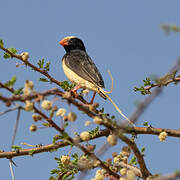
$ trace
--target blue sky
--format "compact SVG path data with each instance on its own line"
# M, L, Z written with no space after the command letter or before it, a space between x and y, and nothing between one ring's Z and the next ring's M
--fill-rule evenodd
M92 58L101 72L104 78L106 88L109 89L111 84L107 71L109 69L113 75L114 81L114 89L111 96L115 101L124 113L128 116L135 110L135 101L143 99L145 97L133 91L134 86L140 86L143 79L152 75L163 76L173 65L180 54L179 47L180 38L179 34L170 34L168 37L159 26L164 23L180 25L179 12L180 3L178 0L170 1L159 0L145 1L141 0L137 1L124 1L120 0L110 1L89 1L79 0L75 1L59 0L33 0L29 1L23 0L7 0L0 3L1 26L0 31L0 39L4 39L6 47L13 47L17 48L19 52L28 51L30 55L30 62L37 64L38 60L43 58L51 63L50 74L60 81L66 79L61 67L61 59L64 54L64 50L58 43L64 36L73 35L80 37L84 42L88 53ZM154 136L140 135L137 140L139 147L146 146L145 158L149 170L153 173L166 173L174 171L179 168L179 160L177 159L179 151L179 139L175 138L168 138L165 143L159 142L158 137ZM179 86L171 85L164 89L163 93L152 103L148 109L141 117L138 124L141 125L144 121L148 121L153 127L170 128L176 129L180 127L179 118ZM50 172L56 165L53 157L58 156L69 150L69 148L64 148L55 153L45 153L37 155L33 157L19 157L14 159L17 165L14 169L16 179L48 179ZM49 85L38 81L38 79L43 76L29 68L22 67L16 68L15 64L19 61L14 59L4 60L1 55L0 78L1 83L12 78L13 75L17 74L17 87L23 84L28 79L34 81L36 90L44 90L57 86L53 84ZM20 145L21 142L26 142L32 144L46 144L52 142L52 137L57 133L53 130L40 130L34 133L29 132L29 126L33 123L31 117L32 113L28 113L22 112L16 140L15 144ZM0 136L0 149L10 150L11 138L15 121L16 112L12 112L1 117ZM74 131L80 132L91 128L84 127L83 124L89 118L79 113L77 122L71 125L72 135ZM7 159L1 159L0 163L1 170L0 179L11 179L8 163ZM123 119L115 110L109 101L105 101L97 96L95 100L105 107L106 111L112 114L115 114L118 119ZM114 149L112 148L101 158L105 160L114 151L120 151L123 144L120 142ZM60 101L59 106L69 109L65 102ZM73 111L77 112L75 107L71 107ZM0 110L5 110L2 104Z

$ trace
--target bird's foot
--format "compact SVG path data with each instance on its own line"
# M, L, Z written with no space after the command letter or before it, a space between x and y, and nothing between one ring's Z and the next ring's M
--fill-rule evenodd
M94 91L93 96L89 104L93 104L96 94L96 91L95 93Z
M75 97L73 98L77 98L79 96L77 92L78 89L82 87L80 85L76 85L73 89L70 90L70 93Z

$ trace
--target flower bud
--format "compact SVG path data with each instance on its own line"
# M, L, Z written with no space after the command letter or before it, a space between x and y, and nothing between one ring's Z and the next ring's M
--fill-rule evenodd
M29 96L31 92L29 88L23 88L23 91L24 95L28 96L28 94Z
M36 114L32 114L32 119L36 122L42 119L42 117L40 115Z
M29 129L31 132L35 132L37 130L37 126L33 124L32 124Z
M90 133L86 131L85 131L80 134L80 138L84 141L88 141L91 137Z
M29 55L29 53L28 52L25 52L21 53L22 60L24 61L28 61Z
M42 108L46 110L50 110L52 107L52 102L48 100L44 100L41 105Z
M158 139L162 142L165 141L168 134L164 131L160 133L158 137L160 138Z
M91 121L85 121L85 124L83 125L88 126L91 124Z
M66 109L62 108L61 108L57 110L56 115L57 116L64 116L66 112Z
M120 173L123 177L124 176L127 174L127 168L123 168L121 170L120 168Z
M32 111L33 109L33 103L31 101L27 100L24 102L26 103L25 108L26 111Z
M117 137L116 136L112 134L111 136L110 134L107 138L107 141L110 145L115 146L117 143Z
M70 163L70 159L69 155L64 155L61 157L61 161L64 165L68 165Z
M67 117L69 121L75 122L74 121L76 120L77 116L74 112L70 112Z
M25 84L25 88L31 89L31 91L34 87L34 85L33 81L27 80Z
M93 122L97 124L101 124L102 123L102 119L98 116L95 116L93 120Z

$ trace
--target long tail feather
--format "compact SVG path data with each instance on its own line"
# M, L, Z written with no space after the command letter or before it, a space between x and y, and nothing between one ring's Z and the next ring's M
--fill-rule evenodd
M133 124L134 123L130 121L122 112L111 98L106 94L105 95L105 91L104 94L107 98L113 105L116 109L121 115L123 117L131 124L135 127L135 125Z
M112 93L113 87L113 78L111 73L108 69L108 72L112 82L111 89L110 91L105 91L102 89L100 89L99 93L101 97L103 97L105 100L104 96L111 102L116 109L121 115L123 117L131 124L135 127L135 124L134 126L133 122L130 121L122 112L115 103L107 94L108 94Z

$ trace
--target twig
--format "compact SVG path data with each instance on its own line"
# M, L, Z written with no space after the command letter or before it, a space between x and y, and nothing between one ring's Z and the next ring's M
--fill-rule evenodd
M19 156L30 155L33 151L33 154L37 154L39 153L52 151L55 149L61 148L69 145L69 143L65 142L57 142L56 144L52 144L46 145L39 147L28 149L24 149L20 150L17 152L0 152L0 158L11 158ZM145 134L158 135L163 131L167 132L168 136L176 137L180 137L180 131L176 130L169 129L155 128L134 127L130 127L126 128L122 127L118 127L115 131L122 131L125 133ZM111 132L107 129L106 129L99 131L98 134L90 139L91 140L105 136L108 136L110 133ZM77 141L76 137L73 141ZM83 142L81 139L79 142ZM99 154L96 155L99 156Z
M0 45L0 49L1 49L7 53L11 55L12 59L14 57L20 60L24 63L26 63L24 64L30 67L34 70L42 74L47 77L50 81L58 85L61 85L61 82L55 79L50 75L47 73L47 71L42 70L39 68L35 66L29 62L28 61L24 62L21 55L15 54L8 50L8 49L1 46Z
M130 140L124 135L121 133L118 134L118 135L121 140L127 144L128 144L128 145L133 151L135 156L136 156L138 163L140 167L140 170L142 174L142 178L145 179L150 176L151 176L151 174L147 168L143 157L141 153L135 143L136 142L134 142Z
M4 111L2 112L0 112L0 116L12 111L13 111L19 108L20 105L16 104L15 107L12 108Z
M0 82L0 88L3 88L7 90L12 93L14 92L14 89L7 86Z
M108 143L104 143L98 150L96 153L97 158L98 157L102 156L102 155L106 150L107 152L108 147L109 149L109 144ZM87 170L85 170L81 172L78 177L77 180L83 180L89 171Z
M11 158L19 156L30 155L32 155L44 152L49 152L54 150L60 148L71 145L69 143L65 141L60 141L62 142L56 142L55 144L51 144L38 147L26 149L20 149L20 150L16 152L17 151L5 152L0 152L0 158ZM100 137L106 136L110 133L109 130L103 130L99 132L96 136L92 137L91 138L89 141ZM76 141L83 142L82 140L78 138L74 138L73 141L78 142Z
M75 142L74 139L69 136L65 139L70 143L68 144L72 144L80 149L87 155L93 159L97 160L98 162L99 160L99 167L100 167L106 170L107 173L113 176L118 179L119 179L119 175L114 172L107 166L93 153L87 150L88 149L83 146L84 145L79 144L76 140ZM61 134L65 132L63 128L62 129L56 125L57 124L53 122L55 121L53 121L40 111L34 106L34 108L35 112L39 114L54 128L59 132L61 133Z
M146 98L140 103L139 104L134 112L130 117L129 120L133 122L134 124L138 119L139 117L145 110L156 97L162 92L163 88L163 86L159 87L155 87L155 88L150 95ZM179 58L176 63L171 69L169 72L169 74L173 73L174 72L180 68L180 58Z
M153 84L143 88L145 89L143 90L149 91L151 91L149 90L155 87L166 86L171 83L173 83L180 82L180 77L175 77L175 78L168 80L162 83L153 83Z
M18 109L16 121L13 133L11 146L14 145L15 140L18 126L19 122L20 116L21 107L19 105Z
M16 119L16 122L13 133L11 146L11 148L13 144L14 145L16 135L19 122L20 116L20 111L21 109L19 105ZM12 178L12 180L15 180L15 178L12 165L13 163L12 159L9 159L10 170Z

